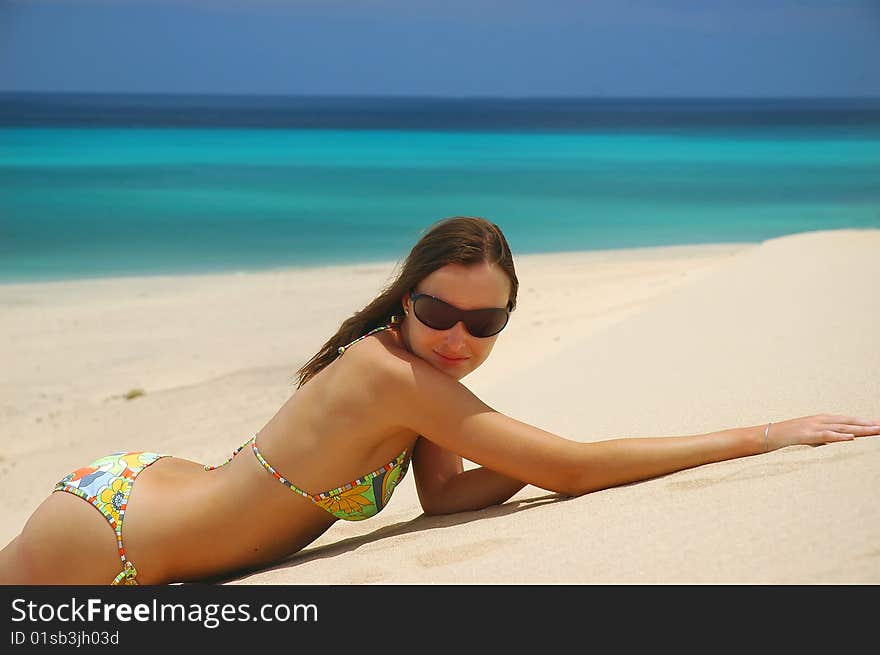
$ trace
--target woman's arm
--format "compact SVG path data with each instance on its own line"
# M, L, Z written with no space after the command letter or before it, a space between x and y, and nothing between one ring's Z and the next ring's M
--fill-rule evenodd
M462 384L419 359L396 360L386 371L394 410L403 423L437 445L511 479L572 496L714 462L756 454L794 444L818 444L880 434L880 422L842 416L820 415L799 418L771 424L765 445L764 433L765 425L731 429L690 436L615 439L584 443L567 439L499 413L484 403Z
M578 485L579 494L659 476L668 473L705 464L763 453L763 425L754 427L738 428L689 436L612 439L582 444L585 461L582 478Z
M461 456L449 451L426 439L419 438L414 449L413 468L417 491L422 508L426 514L442 514L481 509L504 502L525 486L524 483L484 467L476 468L465 471Z
M880 434L880 422L845 416L821 414L750 427L729 429L696 436L613 439L584 445L591 446L589 456L592 461L587 470L583 488L589 491L652 477L703 464L762 453L792 445L816 445Z

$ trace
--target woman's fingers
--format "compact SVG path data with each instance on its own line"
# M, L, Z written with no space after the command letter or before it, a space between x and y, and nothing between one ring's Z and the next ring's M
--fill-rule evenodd
M863 418L835 415L825 415L824 418L836 424L860 426L880 426L880 419L875 420L861 419Z
M839 423L828 425L825 429L837 432L853 434L855 436L867 436L880 434L880 425L872 425L869 421L867 425L859 424L849 424Z
M827 441L843 441L850 440L854 439L855 434L849 433L845 433L832 430L825 430L820 433L821 437Z

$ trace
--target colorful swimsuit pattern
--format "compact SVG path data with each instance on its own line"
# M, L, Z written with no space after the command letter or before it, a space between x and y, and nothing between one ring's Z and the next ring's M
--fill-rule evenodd
M205 466L205 470L213 470L228 464L249 443L260 464L279 481L293 491L307 498L339 519L348 520L363 520L374 516L386 505L398 483L403 479L408 469L409 459L406 449L393 460L382 467L340 487L318 494L311 494L299 488L284 477L266 461L256 444L256 434L237 448L225 462L216 466Z
M53 491L64 491L79 496L97 508L108 521L116 534L118 550L122 564L122 570L110 584L136 585L137 570L131 561L127 560L122 540L122 528L124 515L133 484L137 475L150 465L167 455L148 452L118 452L98 459L87 466L78 469L67 475L55 485Z

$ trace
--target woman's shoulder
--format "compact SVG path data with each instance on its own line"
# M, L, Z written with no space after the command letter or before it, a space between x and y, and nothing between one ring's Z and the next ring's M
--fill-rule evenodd
M458 384L458 382L440 372L421 358L409 351L403 344L399 334L390 331L379 333L362 341L343 356L350 359L350 366L361 384L369 384L379 388L396 391L403 394L416 393L421 389L416 383L420 381L424 385L429 379L433 381L429 386L449 384Z
M449 419L453 416L462 416L493 410L458 380L447 375L404 347L400 333L387 330L370 336L356 344L341 357L347 361L336 373L345 381L339 384L347 389L346 393L349 397L360 396L375 409L396 416L398 420L413 428L427 416L436 415Z
M346 346L344 351L339 354L332 364L332 368L336 373L337 383L339 376L355 381L359 385L379 383L383 381L383 377L393 370L393 363L399 360L404 360L412 356L399 342L398 335L391 334L391 329L370 335L365 335Z
M355 416L361 426L374 425L373 421L399 425L400 393L407 393L403 383L407 366L418 368L424 362L387 336L379 337L386 333L379 333L354 344L300 389L318 415Z
M390 409L400 409L404 414L421 413L428 409L445 413L459 409L473 410L478 406L482 410L489 408L458 380L445 374L420 357L414 354L404 347L398 338L391 339L390 335L384 339L366 339L358 357L358 363L362 376L362 381L383 392L383 402L387 403Z
M406 349L398 333L389 330L374 334L358 343L344 353L342 359L347 360L352 368L358 369L358 374L377 382L382 381L390 382L389 376L399 375L409 366L417 366L426 364L423 360Z

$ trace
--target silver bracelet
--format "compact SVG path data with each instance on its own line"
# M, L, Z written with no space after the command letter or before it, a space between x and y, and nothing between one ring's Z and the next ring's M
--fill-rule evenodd
M764 453L768 452L769 444L768 439L769 429L772 422L768 422L767 426L765 427L764 436Z

